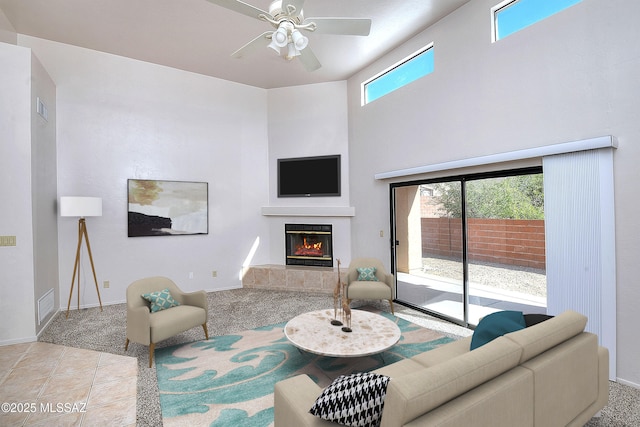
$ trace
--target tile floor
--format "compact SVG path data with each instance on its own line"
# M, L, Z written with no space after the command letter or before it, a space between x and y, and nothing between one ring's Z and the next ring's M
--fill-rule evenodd
M34 342L0 347L0 426L88 426L103 425L136 426L137 366L136 358L62 346L43 342Z

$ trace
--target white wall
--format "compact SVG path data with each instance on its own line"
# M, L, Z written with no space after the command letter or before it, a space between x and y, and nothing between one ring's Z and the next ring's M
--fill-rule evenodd
M640 159L640 97L640 46L632 41L640 39L640 30L634 21L640 14L640 3L630 0L607 1L587 0L496 43L490 43L490 10L496 0L473 0L349 80L349 111L351 202L359 211L369 205L368 215L356 215L352 223L353 254L368 253L389 262L388 240L379 238L378 229L389 227L388 182L372 180L376 173L612 134L618 139L619 147L614 153L618 313L617 317L618 349L617 372L621 381L640 387L640 342L637 338L636 306L640 300L640 289L637 285L640 225L638 221L637 164ZM377 72L430 42L435 42L435 69L433 73L364 107L360 107L360 83Z
M45 327L47 321L53 317L55 309L39 323L38 314L38 300L50 290L54 289L54 306L57 307L60 299L58 284L58 234L56 205L57 193L56 93L55 85L45 69L35 56L31 55L32 59L31 112L31 148L32 202L34 257L33 261L34 279L34 312L37 334ZM38 97L48 111L46 120L36 112Z
M16 246L0 247L0 312L2 316L0 323L0 342L7 343L34 340L35 334L34 299L33 234L32 227L31 168L31 50L0 42L0 67L2 74L0 82L0 150L0 197L2 209L0 209L0 236L16 236Z
M350 208L348 129L346 82L343 81L268 90L269 151L269 207L277 207L280 215L267 217L270 232L268 241L271 263L285 265L284 223L333 224L333 255L347 265L350 258L351 216L295 216L296 207L313 210L317 208L331 211L335 208ZM342 180L341 197L277 198L277 159L283 158L328 155L341 154L341 176Z
M264 90L94 51L20 35L19 43L32 48L57 85L58 196L97 196L103 198L103 217L87 218L87 226L103 304L124 302L126 288L133 280L152 275L163 275L173 279L186 291L201 289L210 290L240 287L239 271L256 237L265 235L267 230L259 212L268 199L267 94ZM209 234L204 236L127 237L127 182L129 178L209 182ZM77 218L59 218L59 266L61 307L66 310L77 243ZM81 271L81 306L96 306L98 302L88 257L85 249ZM255 258L267 260L268 253L260 247ZM109 289L103 288L103 281L110 281ZM76 293L74 289L72 308L76 306Z

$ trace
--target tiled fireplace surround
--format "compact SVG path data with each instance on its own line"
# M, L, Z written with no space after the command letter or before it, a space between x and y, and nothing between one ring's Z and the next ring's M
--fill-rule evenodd
M249 267L245 273L242 281L243 287L248 288L279 290L287 290L309 292L332 293L338 280L338 269L327 267L304 267L277 265L260 265ZM341 266L340 271L342 277L343 283L346 277L346 267Z

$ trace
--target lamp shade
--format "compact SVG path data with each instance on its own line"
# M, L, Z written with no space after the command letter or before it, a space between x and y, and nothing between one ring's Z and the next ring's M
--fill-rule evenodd
M303 35L297 30L293 30L291 36L296 49L300 51L306 48L308 44L308 38Z
M98 216L102 216L102 199L99 197L86 197L68 196L66 197L61 197L59 207L60 216L65 217L79 217Z
M275 45L279 47L284 47L287 45L288 41L288 34L287 30L284 26L280 26L272 35L272 39Z

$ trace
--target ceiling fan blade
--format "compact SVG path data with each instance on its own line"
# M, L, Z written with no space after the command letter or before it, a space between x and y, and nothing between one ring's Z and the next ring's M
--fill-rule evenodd
M283 0L282 3L282 10L288 12L289 8L288 7L290 4L294 9L295 10L293 16L298 16L300 13L303 7L305 0Z
M266 45L268 40L267 36L273 33L272 31L267 31L252 40L234 52L230 55L235 58L241 58L246 55Z
M322 34L354 35L367 36L369 35L371 26L371 20L362 18L330 18L321 17L317 18L311 18L305 19L305 23L310 22L316 23L317 27L315 32Z
M239 0L207 0L210 2L225 8L253 18L260 19L259 15L265 15L269 17L272 16L267 12L251 5L243 2Z
M311 47L307 47L301 51L298 57L307 71L312 72L322 67L317 58L313 52L310 48Z

